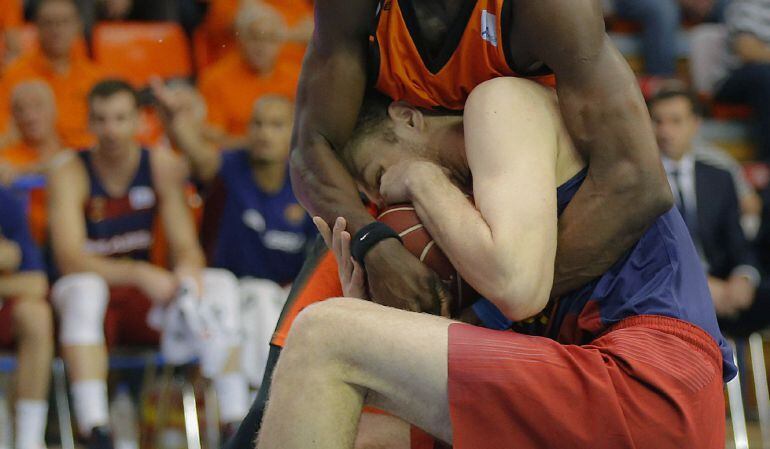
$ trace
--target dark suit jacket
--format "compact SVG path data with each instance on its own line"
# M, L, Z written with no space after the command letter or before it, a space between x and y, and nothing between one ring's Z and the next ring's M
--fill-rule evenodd
M709 266L709 274L715 277L724 279L730 276L732 270L741 265L758 266L755 254L744 234L740 224L740 214L738 198L731 175L728 171L700 162L695 162L695 175L698 223L697 237Z

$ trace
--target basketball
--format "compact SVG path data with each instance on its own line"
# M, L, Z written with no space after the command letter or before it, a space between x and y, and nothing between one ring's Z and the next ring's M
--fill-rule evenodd
M380 222L386 224L399 234L405 247L422 262L435 271L443 282L453 282L457 277L457 273L449 260L433 239L421 222L412 204L397 204L384 209L377 218Z
M461 277L448 258L425 228L415 210L414 206L410 204L397 204L388 207L381 211L377 218L381 222L386 224L399 234L405 248L437 274L453 297L452 315L454 316L470 304L471 300L479 296Z

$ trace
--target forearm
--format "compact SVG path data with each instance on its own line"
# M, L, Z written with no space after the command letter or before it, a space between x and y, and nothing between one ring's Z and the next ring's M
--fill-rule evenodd
M206 264L202 251L201 251L197 245L180 249L174 261L174 269L193 270L199 270L204 268Z
M354 233L359 229L374 220L363 204L356 183L334 153L329 144L319 137L314 142L299 147L292 152L290 168L292 185L296 197L312 216L319 216L328 223L333 223L337 217L345 217L347 221L349 232Z
M750 34L743 34L736 37L734 44L735 51L743 62L748 63L770 63L770 45L767 44L754 36Z
M536 276L528 271L509 250L510 236L505 236L502 232L494 233L487 222L468 197L440 171L423 173L408 185L410 198L420 219L430 234L457 270L460 276L482 295L496 305L509 318L515 321L526 318L537 312L531 306L540 302L532 300L535 295L530 286L537 283ZM529 266L537 263L528 261Z
M57 265L63 274L88 273L94 273L100 276L109 286L134 286L138 287L137 282L139 281L137 273L146 262L124 259L104 257L85 254L81 254L73 258L59 258Z
M191 167L192 172L196 179L205 183L212 181L217 174L219 170L221 162L220 156L216 148L206 140L201 129L186 125L173 125L167 127L172 144L184 153Z
M560 102L566 124L577 146L589 162L588 176L578 192L560 218L554 286L552 295L560 295L579 287L601 275L634 244L657 217L671 208L673 200L659 156L647 109L632 74L614 47L607 47L598 59L596 68L583 75L585 79L569 80L576 84L559 88ZM605 72L605 78L594 70Z
M5 275L0 276L0 298L19 298L42 299L46 297L48 285L44 274L39 272L22 272L18 273Z

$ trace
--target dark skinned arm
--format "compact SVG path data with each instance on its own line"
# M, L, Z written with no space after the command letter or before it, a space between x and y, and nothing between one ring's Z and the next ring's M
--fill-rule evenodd
M292 185L297 198L312 215L320 217L328 223L334 223L337 217L346 217L349 231L353 233L374 220L362 204L356 184L336 155L343 149L354 128L366 86L366 57L370 24L376 10L377 0L318 0L315 5L315 31L304 61L298 90L296 114L290 162ZM446 296L437 277L413 256L397 240L389 239L376 245L365 257L370 294L376 302L404 309L437 313Z
M560 218L553 297L571 291L600 276L632 247L657 217L671 208L673 201L659 155L647 109L631 70L605 33L601 6L599 0L540 0L514 3L515 37L528 46L531 55L547 64L556 74L558 82L557 91L566 126L578 149L591 165L586 180Z

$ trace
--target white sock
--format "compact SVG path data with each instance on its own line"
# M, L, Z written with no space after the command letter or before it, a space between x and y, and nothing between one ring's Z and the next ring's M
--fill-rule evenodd
M15 418L16 422L15 445L15 449L41 449L45 447L45 431L47 420L48 406L48 402L44 400L29 400L19 399L15 404L16 414Z
M220 421L225 424L229 423L240 422L247 414L249 405L248 401L249 397L249 392L248 383L244 375L238 372L232 372L228 373L224 373L214 379L214 387L217 395L219 406Z
M75 413L79 431L84 436L88 436L94 427L101 426L108 426L109 420L107 389L106 382L101 380L88 380L73 383L71 387Z

